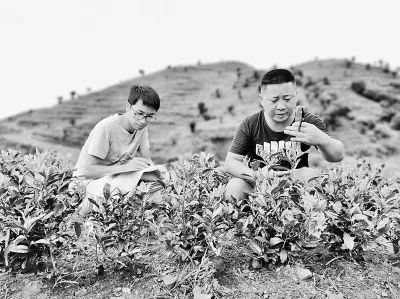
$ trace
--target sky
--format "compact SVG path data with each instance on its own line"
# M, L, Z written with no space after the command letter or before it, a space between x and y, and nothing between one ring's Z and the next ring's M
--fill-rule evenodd
M393 67L400 67L399 18L397 0L364 1L352 0L305 0L299 1L255 0L48 0L1 0L0 5L0 119L30 109L55 105L58 95L68 99L71 89L83 95L88 87L97 90L137 76L140 68L147 73L162 69L169 65L196 64L199 60L205 63L226 60L238 60L259 68L267 68L274 64L285 67L317 58L342 58L355 56L358 61L371 63L380 59L387 61Z

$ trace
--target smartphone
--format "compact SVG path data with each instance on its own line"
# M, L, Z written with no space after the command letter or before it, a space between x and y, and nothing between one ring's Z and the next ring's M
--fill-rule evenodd
M303 123L304 117L304 107L302 106L297 106L295 109L295 117L294 121L300 123L298 131L299 130L300 132L302 121Z

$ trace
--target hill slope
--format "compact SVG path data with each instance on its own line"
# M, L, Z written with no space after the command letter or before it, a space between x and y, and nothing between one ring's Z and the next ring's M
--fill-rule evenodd
M0 122L0 141L3 147L18 147L29 151L36 147L41 149L54 148L61 152L69 160L74 163L85 140L90 131L99 120L116 112L123 112L129 89L132 84L148 84L158 91L162 100L157 122L149 126L153 156L155 161L164 162L176 159L182 154L204 150L214 152L220 160L224 158L236 126L244 116L255 112L259 109L257 95L258 78L263 73L241 62L222 62L204 65L171 67L161 71L123 82L114 86L82 96L77 99L66 101L51 108L35 110L10 117ZM377 67L372 67L343 60L331 59L332 60L312 61L295 66L294 70L299 81L299 100L312 111L319 113L326 121L333 136L338 138L344 142L347 156L367 155L399 165L399 151L400 141L398 128L396 111L400 111L400 81L396 74ZM351 87L354 81L364 81L364 92L356 92ZM208 111L203 116L199 114L198 104L203 102ZM190 123L195 123L195 133L191 132ZM314 165L321 162L316 159Z

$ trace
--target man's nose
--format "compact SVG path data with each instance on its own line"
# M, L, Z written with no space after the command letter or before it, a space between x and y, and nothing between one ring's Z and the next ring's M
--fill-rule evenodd
M279 100L276 107L277 110L282 110L286 109L286 105L282 102L284 101Z

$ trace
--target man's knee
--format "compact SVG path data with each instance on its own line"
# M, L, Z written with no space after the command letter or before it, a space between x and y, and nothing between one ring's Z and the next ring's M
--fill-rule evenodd
M232 200L233 198L237 200L240 200L246 198L248 193L253 191L253 187L248 183L244 180L239 178L232 178L228 183L226 186L225 191L225 196L228 200Z

